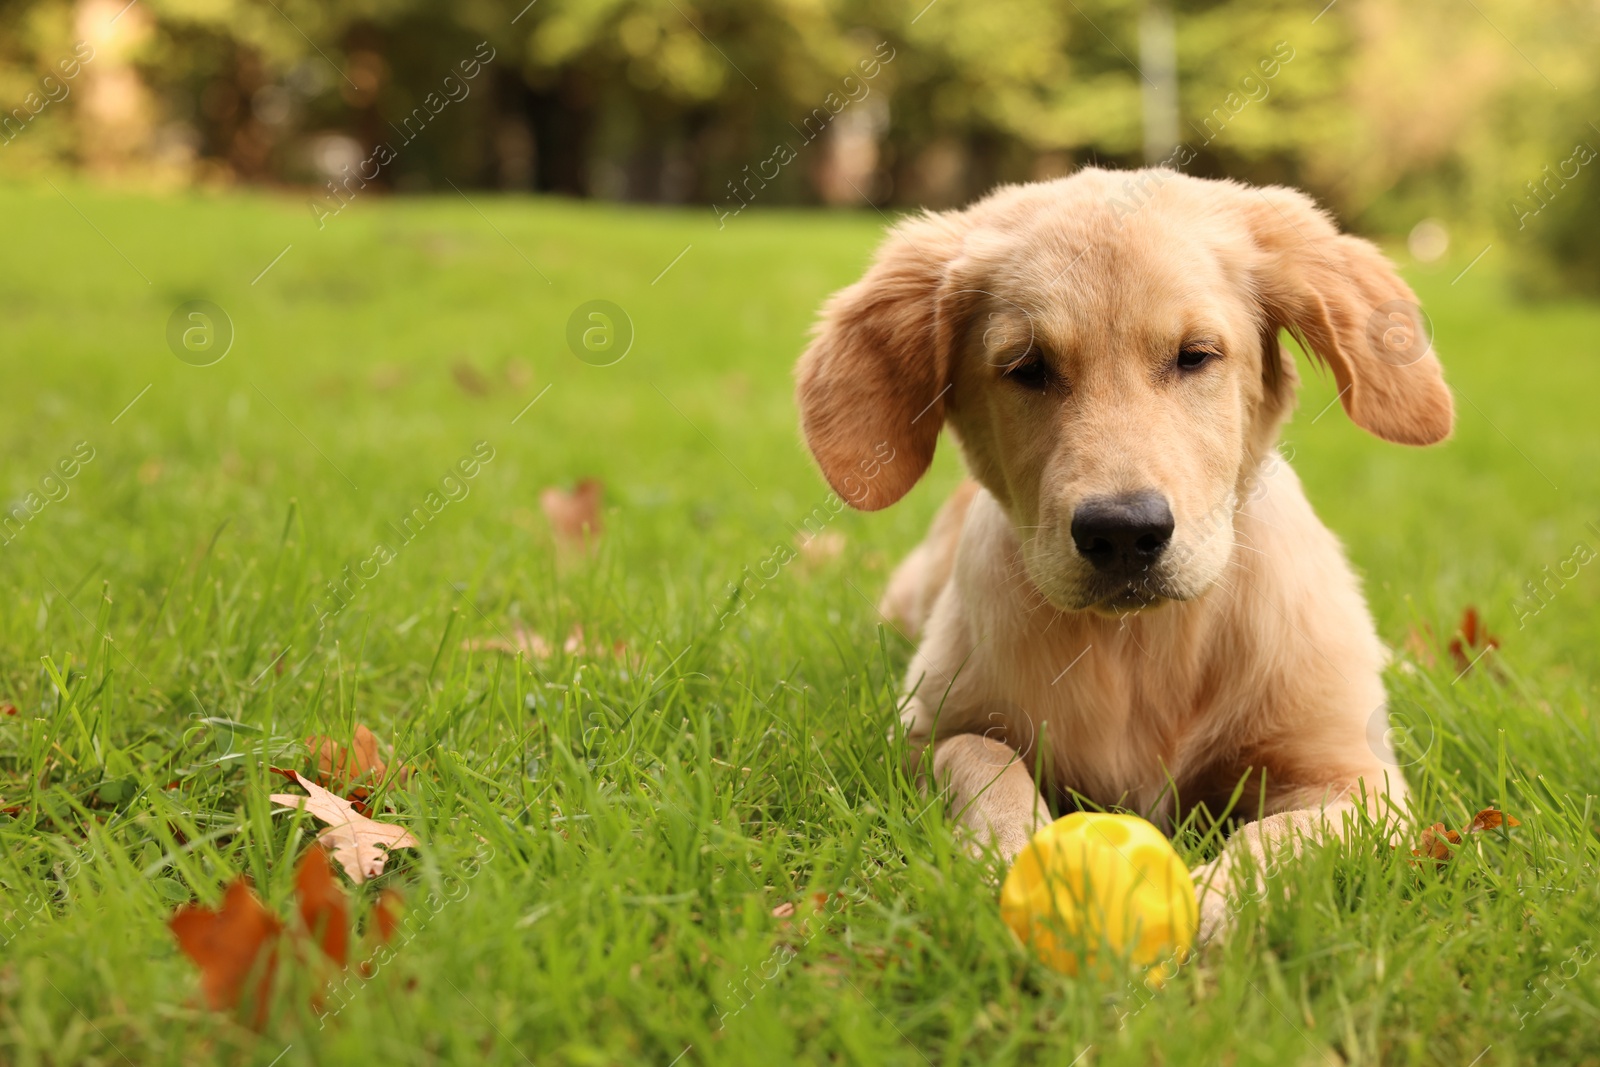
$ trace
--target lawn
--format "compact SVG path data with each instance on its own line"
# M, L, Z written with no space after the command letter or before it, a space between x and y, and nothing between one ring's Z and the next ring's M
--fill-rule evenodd
M1453 285L1477 246L1433 268L1406 268L1430 313L1462 418L1451 443L1421 452L1378 443L1327 406L1335 389L1312 369L1288 439L1311 498L1362 570L1383 638L1398 647L1414 627L1447 636L1475 603L1502 646L1463 677L1446 653L1390 671L1419 821L1460 826L1489 805L1522 819L1515 831L1471 836L1438 871L1365 836L1313 854L1156 994L1119 976L1069 979L1030 962L999 919L995 874L963 857L940 804L906 782L887 736L909 647L871 608L887 574L961 475L948 446L922 486L889 512L832 517L838 557L796 559L734 600L729 585L773 567L828 495L796 432L789 373L819 301L858 274L884 222L874 214L746 213L719 230L711 214L474 196L359 201L319 229L299 199L227 194L149 198L60 184L0 190L10 252L0 263L4 377L19 412L2 423L5 500L45 501L0 547L0 700L0 883L0 1063L745 1063L1424 1064L1600 1063L1600 967L1589 967L1600 906L1595 705L1600 567L1584 566L1535 613L1514 606L1585 543L1600 550L1600 306L1514 304L1499 281L1510 247L1497 247ZM387 964L318 995L310 969L284 966L263 1025L209 1010L166 922L183 901L215 902L239 873L283 916L314 828L267 801L292 788L269 767L309 768L308 735L347 737L362 723L415 772L374 799L421 841L351 895L363 920L383 888L400 890L408 910ZM561 548L540 509L540 490L591 476L605 484L604 531L593 554ZM235 336L221 362L195 367L167 348L168 317L190 299L224 308ZM580 361L565 340L573 309L600 298L624 308L635 337L621 362ZM380 565L374 547L432 494L446 505ZM483 645L538 632L552 654L516 658ZM1177 842L1191 864L1208 848L1194 832Z

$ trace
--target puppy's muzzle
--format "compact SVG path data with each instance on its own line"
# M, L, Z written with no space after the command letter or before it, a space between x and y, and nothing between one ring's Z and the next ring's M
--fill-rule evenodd
M1103 577L1135 583L1142 581L1168 548L1176 525L1166 498L1151 489L1134 493L1086 498L1074 511L1070 532L1077 550Z

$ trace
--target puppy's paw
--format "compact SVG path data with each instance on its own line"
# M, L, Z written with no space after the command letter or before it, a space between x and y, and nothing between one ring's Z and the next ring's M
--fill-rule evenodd
M1009 869L1017 857L1028 845L1031 839L1031 832L1026 828L1014 826L994 827L987 826L982 828L964 827L957 835L964 852L973 859L979 861L988 861L1002 877Z
M1238 914L1229 897L1229 867L1225 857L1196 868L1192 873L1195 888L1198 917L1197 943L1203 944L1225 936L1235 927Z

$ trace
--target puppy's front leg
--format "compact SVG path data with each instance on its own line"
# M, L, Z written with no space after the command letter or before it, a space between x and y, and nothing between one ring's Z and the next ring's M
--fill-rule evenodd
M977 856L992 842L1007 865L1024 849L1037 829L1052 822L1052 815L1022 758L1012 747L991 738L977 735L957 735L938 740L934 747L933 768L936 782L949 792L951 809L971 833L972 851Z
M1359 806L1347 797L1318 808L1297 809L1268 816L1239 828L1227 841L1219 858L1192 871L1199 908L1199 939L1204 942L1231 930L1244 899L1265 894L1267 879L1284 864L1299 856L1304 847L1339 837L1345 819L1356 812ZM1242 886L1233 884L1240 880L1234 870L1249 863Z

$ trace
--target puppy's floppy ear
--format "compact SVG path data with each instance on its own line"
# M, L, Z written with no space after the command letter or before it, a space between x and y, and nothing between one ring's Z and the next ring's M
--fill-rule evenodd
M1270 329L1286 328L1313 354L1332 369L1344 408L1354 423L1385 440L1410 445L1434 444L1448 436L1453 426L1453 405L1415 296L1388 260L1371 242L1339 233L1327 215L1298 191L1276 187L1241 191L1244 214L1260 256L1255 284Z
M959 213L923 216L898 225L879 249L875 262L861 280L835 294L824 307L811 342L797 366L797 399L806 440L828 482L843 499L863 511L879 510L902 498L930 465L944 417L958 298L949 279L968 225Z

